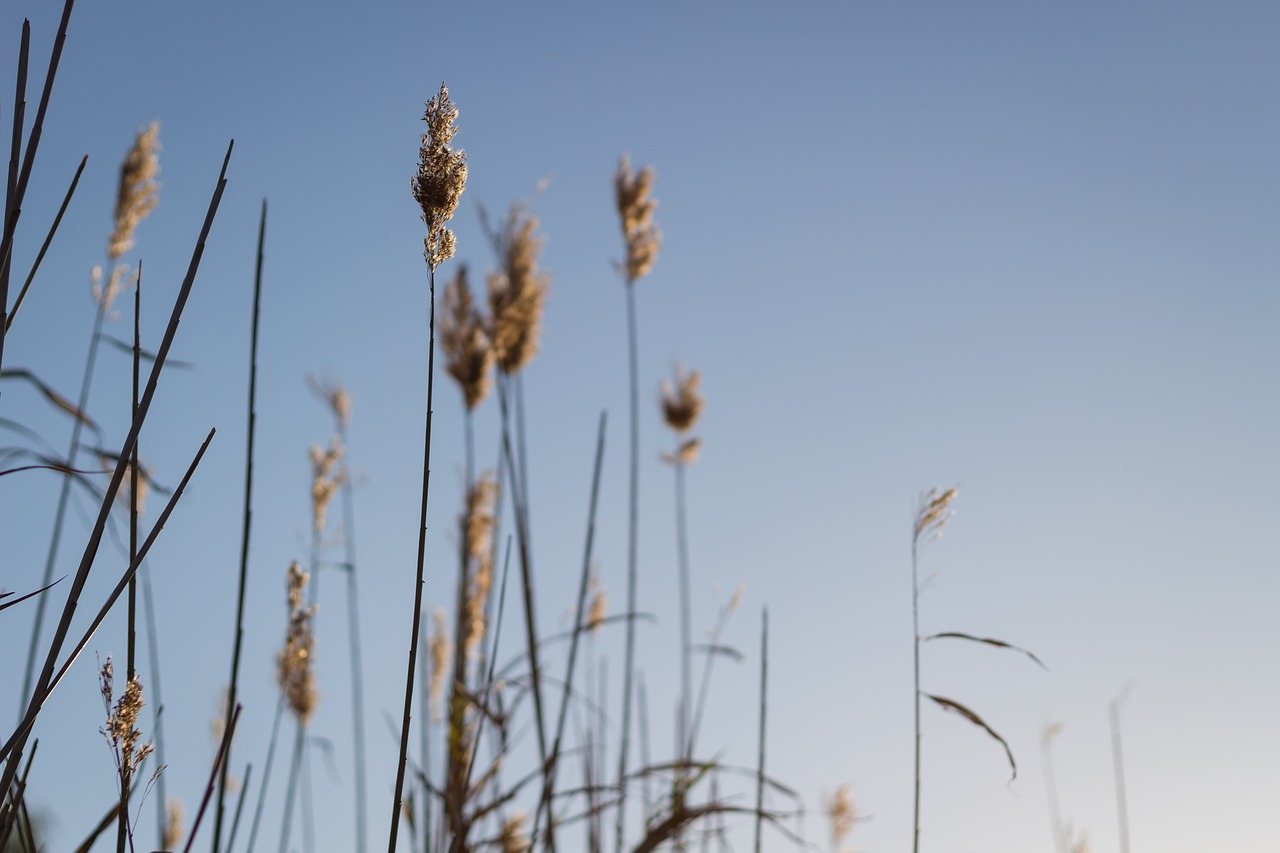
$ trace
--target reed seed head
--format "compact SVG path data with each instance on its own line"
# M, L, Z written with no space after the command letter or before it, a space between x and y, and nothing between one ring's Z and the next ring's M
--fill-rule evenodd
M492 386L491 371L494 361L494 354L484 318L475 305L468 282L466 265L460 265L456 274L446 287L438 329L447 372L460 385L468 411L473 410L488 394Z
M668 426L680 433L686 432L694 426L702 411L704 399L699 392L700 372L695 370L686 373L680 365L676 365L674 382L664 380L661 387L661 403L664 419Z
M637 173L632 167L628 156L623 153L614 179L616 204L620 216L627 255L623 269L628 283L632 283L648 273L656 260L661 241L661 233L653 222L653 214L658 202L651 197L654 173L650 166L645 166Z
M527 853L530 849L530 842L524 827L528 816L523 812L517 812L504 821L499 838L502 853Z
M421 216L428 229L428 236L424 239L426 261L433 272L441 262L453 256L456 245L456 237L445 225L453 216L467 179L467 160L465 151L453 149L450 144L457 131L455 124L459 111L450 97L446 86L442 83L439 93L427 103L423 117L428 129L422 136L418 171L411 183L412 193L421 210Z
M102 268L95 265L91 272L91 298L104 314L110 310L115 300L125 287L137 282L137 274L129 275L130 269L125 263L114 266L104 289L102 285ZM114 315L109 319L116 319Z
M312 493L313 521L314 530L318 533L323 532L326 522L326 513L328 505L345 479L345 471L334 469L344 452L339 437L335 435L331 440L330 448L326 450L316 445L310 446L309 453L313 471Z
M429 649L431 660L430 685L430 699L432 706L433 718L438 721L441 719L441 700L445 679L448 673L452 648L452 643L448 635L445 611L441 608L436 608L433 613L434 625L434 632L429 641Z
M183 822L184 818L184 809L181 801L177 799L168 799L161 849L168 851L175 850L184 834Z
M112 261L117 260L134 245L134 233L139 223L148 216L158 202L157 193L160 185L154 180L159 170L158 123L152 122L147 129L138 133L132 147L121 165L117 197L113 215L114 226L108 241L107 257Z
M607 615L608 605L607 595L598 578L593 576L591 580L593 592L588 611L585 628L594 635L599 632Z
M833 797L826 804L825 810L831 823L833 846L838 849L843 839L851 830L860 817L852 801L850 786L846 784L840 786Z
M100 731L111 745L116 758L118 771L125 775L132 775L153 750L153 745L149 742L139 745L141 733L136 724L144 704L142 683L136 674L127 681L125 691L113 705L113 666L109 657L99 670L100 688L107 714L106 724Z
M344 431L349 425L351 406L351 398L343 385L328 379L320 379L310 375L307 380L308 387L326 404L334 415L340 431Z
M486 611L493 580L492 532L495 521L495 504L497 493L497 484L492 474L485 472L468 491L466 512L460 521L469 557L473 566L465 607L468 624L466 636L467 652L475 652L486 631Z
M951 487L944 490L940 487L934 487L921 496L913 528L913 542L918 542L926 533L929 540L941 535L942 529L955 513L949 507L958 494L958 487Z
M506 375L512 375L527 365L538 352L541 320L551 276L538 270L538 256L545 239L537 235L538 219L522 205L516 203L509 211L497 240L502 269L487 276L488 295L491 318L491 338L498 366Z
M314 675L314 637L311 626L313 608L303 604L303 591L310 577L295 560L290 566L287 575L287 596L289 611L289 623L287 628L285 646L277 655L277 682L289 707L301 724L306 725L319 700Z

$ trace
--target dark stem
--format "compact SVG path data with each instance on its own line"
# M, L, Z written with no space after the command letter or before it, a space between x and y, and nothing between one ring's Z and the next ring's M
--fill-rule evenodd
M138 544L138 499L139 465L138 442L135 442L130 461L129 552L130 563L136 561ZM131 420L137 417L139 393L140 339L140 294L141 268L140 264L137 282L135 286L131 402ZM131 682L136 675L136 591L137 581L136 576L129 581L127 599L127 682ZM128 803L131 784L131 769L127 760L121 764L121 796L117 832L117 853L124 853L129 837Z
M398 828L401 812L411 719L416 658L418 651L423 588L429 488L434 364L434 320L435 310L434 287L434 268L429 271L430 298L428 372L423 467L423 480L414 594L414 603L400 744L389 839L389 852L395 853L398 839Z
M260 306L267 204L264 198L261 208L256 257L251 327L249 383L247 406L247 437L242 531L234 641L226 708L223 714L228 716L237 703L239 669L244 633L244 618L252 513L252 494L254 453L256 429L256 396ZM221 834L225 811L225 797L231 757L228 753L228 760L223 763L219 779L212 845L212 853L219 853Z
M63 216L76 189L80 178L87 163L88 155L84 155L71 182L57 213L32 266L4 323L5 332L8 332L60 225Z

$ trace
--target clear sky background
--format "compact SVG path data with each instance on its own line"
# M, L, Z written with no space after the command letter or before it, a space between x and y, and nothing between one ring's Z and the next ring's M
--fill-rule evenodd
M610 427L596 555L614 607L624 601L627 417L624 290L611 264L622 252L610 181L620 152L655 166L663 252L638 288L642 390L640 608L660 618L640 633L657 743L668 743L678 682L672 479L655 394L677 360L704 373L703 456L688 475L695 620L701 632L740 581L747 592L726 637L748 660L719 668L703 743L730 764L753 765L760 607L771 612L769 770L804 795L807 837L825 843L821 799L846 781L865 815L850 840L865 853L909 850L912 797L910 522L921 489L958 482L957 517L922 553L921 629L995 636L1034 650L1049 668L979 646L925 647L923 688L970 705L1007 738L1020 763L1012 785L1000 746L956 716L924 708L923 850L936 853L1052 851L1039 748L1042 727L1061 721L1055 756L1063 810L1102 853L1118 850L1107 707L1121 695L1133 851L1278 850L1280 654L1274 494L1278 470L1280 151L1280 9L1269 3L813 3L175 3L127 1L76 8L19 234L14 273L23 276L81 155L90 161L47 262L7 341L4 358L74 395L92 321L88 271L102 262L120 160L140 127L160 121L162 195L131 256L144 259L144 342L158 342L231 137L229 184L173 354L194 366L166 374L141 444L162 482L174 484L210 426L219 434L150 560L160 611L169 790L194 813L215 748L208 726L228 674L240 529L249 314L258 206L269 199L254 530L237 772L262 758L274 708L273 657L284 636L284 568L307 555L310 444L328 442L332 421L304 383L314 373L349 387L369 705L371 845L386 840L396 746L384 717L399 714L411 615L427 340L423 229L410 195L424 102L448 81L471 174L454 225L475 283L492 261L477 215L535 195L552 282L540 354L525 374L540 622L549 631L568 625L580 556L597 417L607 409ZM73 847L111 803L113 774L90 655L58 691L42 718L30 801L49 818L50 850ZM333 764L316 754L316 798L323 850L352 849L344 604L333 574L324 586L317 653L323 697L314 732L333 743ZM428 606L450 602L462 467L461 395L444 379L437 383ZM52 474L9 476L0 492L1 588L28 591L39 577L57 488ZM0 67L12 74L22 18L32 19L36 90L61 4L13 0L0 9ZM127 358L105 349L90 409L118 445L127 423ZM69 427L25 388L9 384L0 406L63 449ZM28 603L0 616L0 685L18 682L33 610ZM497 413L491 400L478 413L480 464L493 466ZM113 616L90 649L124 658L123 620ZM108 547L85 601L100 602L121 559ZM618 632L601 642L616 686L622 651ZM140 821L139 849L152 849L154 796ZM2 120L11 118L12 77L5 76ZM66 545L60 573L73 570L78 548Z

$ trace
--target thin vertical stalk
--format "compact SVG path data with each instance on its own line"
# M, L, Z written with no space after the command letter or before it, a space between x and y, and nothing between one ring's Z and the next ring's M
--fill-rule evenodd
M389 852L395 853L398 837L398 829L401 812L413 699L413 690L422 606L429 488L434 364L435 293L434 282L434 268L429 269L429 287L430 295L428 371L423 469L423 479L414 593L414 603L401 734L389 838Z
M253 853L267 793L277 744L280 725L283 715L285 704L285 699L282 694L278 700L269 741L263 777L247 844L246 853Z
M0 330L0 365L2 361L4 339L8 326L8 314L10 267L10 257L12 246L12 226L16 226L17 214L20 209L17 195L18 179L18 167L25 113L25 93L28 69L30 41L30 22L24 19L20 41L16 80L12 136L6 186L3 227L3 253L0 259L0 315L5 322Z
M237 703L239 669L244 633L244 619L252 512L252 496L256 419L257 362L259 335L260 304L267 209L267 202L264 198L261 208L255 269L253 302L251 319L250 362L247 410L247 435L243 516L234 642L225 715L229 718L230 711ZM221 767L214 819L212 853L219 853L224 814L231 746L228 744L228 757Z
M628 757L632 699L635 665L635 623L637 576L639 464L639 404L638 353L634 279L628 278L625 285L627 314L630 389L630 446L628 532L628 563L625 659L623 677L623 701L618 778L618 799L616 823L616 850L621 853L624 847Z
M78 184L80 178L87 163L88 155L83 155L79 165L41 247L15 300L13 305L4 321L6 334L10 328L18 312L59 227L66 210Z
M1112 739L1112 746L1120 846L1120 853L1129 853L1129 835L1126 788L1123 761L1119 712L1119 700L1110 703L1110 719Z
M692 659L690 573L688 552L687 515L685 496L685 464L680 457L680 448L676 447L674 458L676 493L676 514L680 609L681 615L681 687L680 710L677 730L678 756L677 785L683 790L689 778L689 765L692 755L692 690L691 679ZM677 834L677 849L683 849L683 827Z
M920 713L920 639L918 612L919 587L918 582L917 535L913 535L911 551L912 582L913 651L914 717L914 796L913 819L913 853L919 853L921 783L921 736Z
M1057 853L1067 853L1067 841L1063 825L1057 788L1051 753L1051 732L1046 731L1046 735L1042 739L1041 744L1046 796L1050 817L1054 848Z
M153 715L153 729L157 766L165 766L165 743L163 727L163 705L160 674L159 645L149 567L145 565L141 567L144 611L146 620L149 672L151 684ZM157 813L157 848L166 835L167 805L165 774L161 772L156 778L156 792L159 802Z
M354 503L353 486L349 463L342 487L344 524L345 556L347 570L349 639L352 674L353 744L355 759L356 817L356 853L365 853L367 838L367 804L363 672L360 638L356 552L354 528ZM340 440L343 446L349 448L346 425L340 418Z
M586 612L595 529L595 522L604 452L607 414L602 412L599 421L597 442L589 503L586 537L573 629L566 667L566 672L554 740L546 767L541 799L533 823L532 837L537 837L542 815L546 812L548 821L548 840L553 836L550 830L552 819L550 810L555 786L557 766L563 734L566 726L574 673L581 637L584 631L583 617Z
M296 723L293 752L290 763L290 773L286 791L286 799L282 819L279 853L289 853L289 838L291 833L294 804L302 773L302 766L305 743L305 727L299 718Z
M232 851L239 826L247 793L251 782L253 765L249 763L246 767L232 821L227 843L227 850Z
M137 561L139 504L138 500L139 468L138 442L134 443L130 463L129 545L130 564ZM141 350L140 345L140 303L141 261L135 288L133 343L132 356L131 421L137 417L139 394L139 381ZM136 575L129 580L127 598L127 640L126 664L127 681L131 683L136 673L136 594L137 580ZM117 827L117 853L124 853L129 834L128 806L132 772L128 762L122 762L120 770L121 776L121 796Z
M767 698L768 630L768 612L766 606L762 612L760 691L759 729L754 847L755 853L760 853L761 849L764 812L764 799Z

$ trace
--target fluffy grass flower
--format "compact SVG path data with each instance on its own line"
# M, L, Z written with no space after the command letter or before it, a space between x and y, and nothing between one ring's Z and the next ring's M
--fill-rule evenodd
M494 355L484 317L475 305L468 282L466 265L461 265L445 289L443 309L440 319L440 340L445 359L446 372L457 382L463 393L466 408L471 411L487 396L492 386L491 372L494 362Z
M157 204L159 184L154 180L159 170L158 123L152 122L147 129L138 133L134 143L121 166L116 202L113 215L114 226L108 240L108 259L114 261L118 259L134 245L134 233L139 223L148 216Z
M287 593L289 620L284 648L277 654L277 681L291 710L304 726L314 711L318 700L313 667L314 637L311 626L313 609L303 603L303 591L310 577L295 561L290 565L287 575Z
M512 206L496 239L502 265L501 270L490 274L487 279L489 304L491 316L491 338L498 366L505 374L511 375L525 367L537 353L542 315L551 276L538 270L538 256L545 239L537 235L538 219L523 206L518 204Z
M438 94L427 103L423 117L428 129L422 136L418 171L411 183L413 195L420 208L423 221L428 226L428 235L424 241L426 261L433 272L441 262L453 256L456 245L455 235L445 225L453 216L467 179L467 160L465 151L452 149L451 142L457 131L455 124L459 110L450 98L447 87L442 83Z
M704 401L698 390L700 379L699 371L686 372L678 364L675 369L675 383L664 380L662 384L661 403L664 419L668 426L680 433L686 432L694 426L701 413Z
M623 269L628 282L634 282L648 273L656 261L661 241L661 233L652 220L658 202L651 196L654 174L652 167L646 166L637 172L632 167L628 156L623 154L614 179L616 205L620 216L627 253Z

